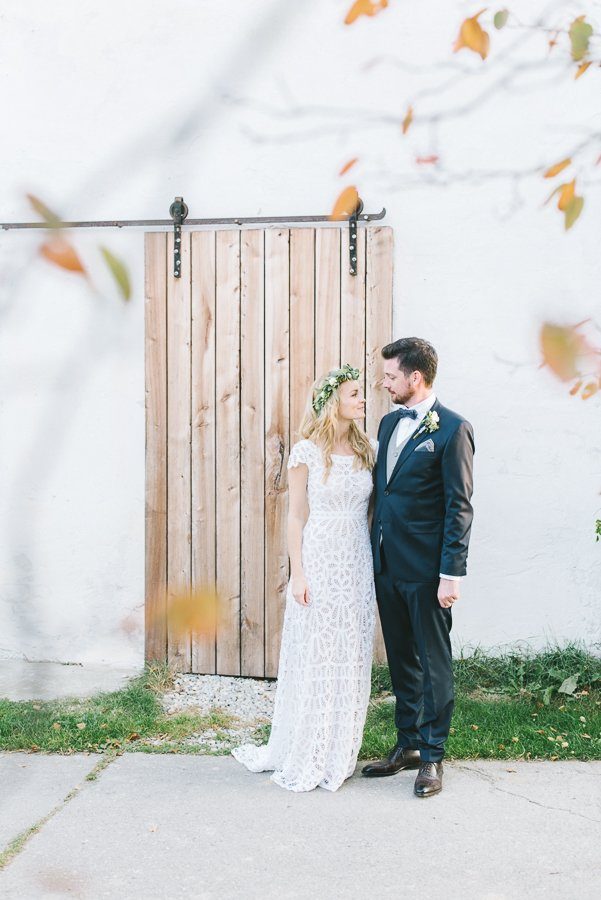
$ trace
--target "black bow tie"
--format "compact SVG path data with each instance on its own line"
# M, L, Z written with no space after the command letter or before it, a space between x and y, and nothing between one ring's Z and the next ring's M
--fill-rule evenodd
M398 419L406 418L410 418L415 419L419 416L416 409L406 409L402 408L397 411L397 415Z

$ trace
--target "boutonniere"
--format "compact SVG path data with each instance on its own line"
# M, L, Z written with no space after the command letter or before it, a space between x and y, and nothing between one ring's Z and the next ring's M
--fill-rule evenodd
M439 429L440 425L439 424L440 418L437 412L430 410L424 418L418 431L413 435L413 439L415 439L420 435L424 433L432 433Z

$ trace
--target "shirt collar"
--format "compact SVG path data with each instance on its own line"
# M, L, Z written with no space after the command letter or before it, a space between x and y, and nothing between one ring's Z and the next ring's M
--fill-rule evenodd
M434 391L432 394L411 408L417 411L417 418L422 419L433 406L437 399ZM407 409L407 405L401 404L399 408Z

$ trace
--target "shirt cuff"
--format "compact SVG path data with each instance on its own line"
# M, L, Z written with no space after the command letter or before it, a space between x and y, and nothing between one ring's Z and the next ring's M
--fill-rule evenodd
M450 580L457 581L461 580L463 576L446 575L446 574L439 573L439 577L445 579Z

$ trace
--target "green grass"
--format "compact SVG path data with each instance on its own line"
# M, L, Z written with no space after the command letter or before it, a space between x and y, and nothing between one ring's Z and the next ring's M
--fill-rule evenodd
M156 693L162 693L171 690L174 684L175 672L167 663L152 662L146 665L144 675L144 684L150 690Z
M483 701L457 695L451 732L446 749L447 758L454 759L480 758L519 759L577 759L584 760L601 759L601 712L599 700L579 698L570 703L561 704L555 701L547 706L524 700ZM369 709L361 754L362 759L385 756L396 742L396 734L393 723L394 704L373 702Z
M0 871L6 868L11 861L21 852L30 838L37 834L50 818L56 813L57 809L55 808L46 816L41 819L32 826L15 837L0 853Z
M215 730L230 726L232 719L217 709L205 717L191 711L167 716L162 709L156 691L156 672L147 672L120 691L100 694L90 698L49 702L36 701L20 702L0 700L0 749L40 751L66 753L83 751L94 752L132 750L153 750L154 746L148 741L161 740L161 752L174 752L185 748L189 753L203 749L183 745L186 738L210 728Z
M553 648L537 653L515 651L494 656L480 651L458 657L454 662L456 700L451 732L446 748L447 758L554 759L601 759L601 660L576 644L561 648ZM361 751L361 758L375 758L386 754L395 743L394 714L389 673L386 666L373 667L372 694Z
M566 680L576 675L576 689L591 685L601 690L601 659L576 644L570 644L562 648L551 648L535 653L526 650L515 650L495 655L477 649L468 654L462 653L454 659L454 674L456 691L460 694L479 692L483 695L502 695L515 698L540 699L545 703L558 694L559 689ZM392 689L387 665L373 667L372 676L372 696Z
M601 759L601 659L574 645L533 653L522 650L494 655L479 651L460 655L454 662L456 693L455 711L447 751L448 758L553 759ZM67 753L84 751L114 754L129 751L160 753L198 753L221 755L238 741L220 730L236 726L233 718L216 709L206 716L190 711L167 716L157 695L173 685L173 673L165 666L149 666L144 674L120 691L78 700L47 702L14 702L0 699L0 750L23 750ZM372 675L372 693L360 758L375 758L386 754L395 743L394 711L388 667L375 665ZM225 748L214 750L202 742L202 732L210 729ZM269 725L260 725L254 735L261 743L269 739ZM192 735L201 736L199 740L189 741Z

